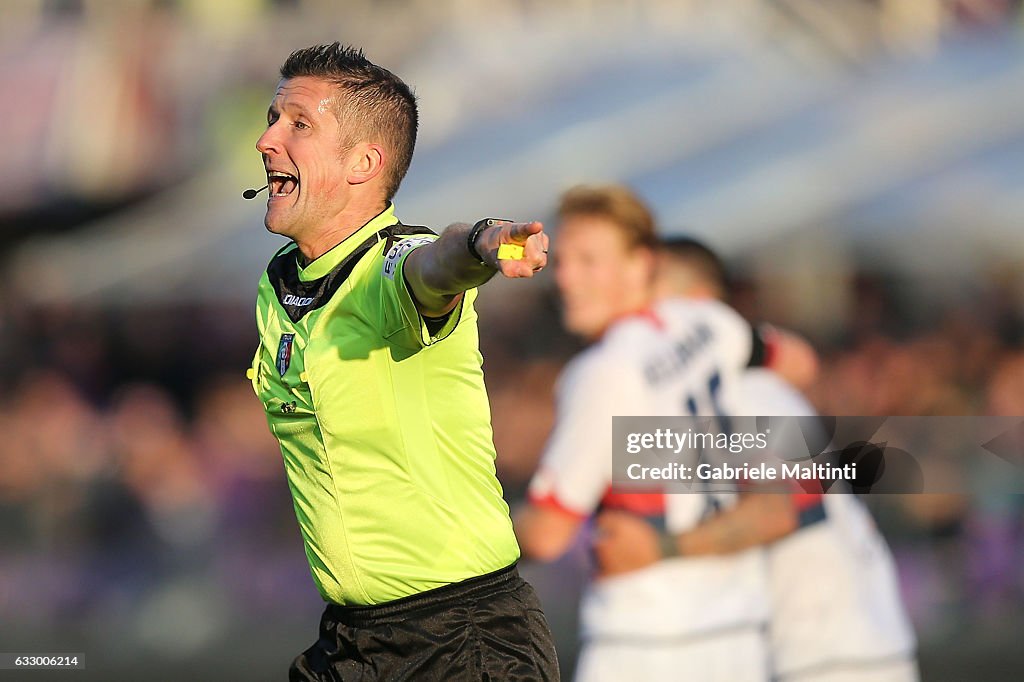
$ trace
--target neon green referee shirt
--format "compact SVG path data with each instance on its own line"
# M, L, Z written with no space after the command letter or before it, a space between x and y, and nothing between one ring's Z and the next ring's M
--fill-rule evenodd
M260 279L256 319L261 340L249 374L274 436L278 439L312 576L324 600L344 605L378 604L501 569L519 559L519 550L495 470L489 408L481 366L472 289L439 328L420 317L402 275L405 259L412 250L437 238L429 229L401 226L390 207L325 254L302 268L298 246L293 242L277 253Z

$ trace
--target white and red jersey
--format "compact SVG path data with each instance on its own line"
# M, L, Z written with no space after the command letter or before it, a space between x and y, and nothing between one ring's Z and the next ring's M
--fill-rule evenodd
M867 509L853 494L797 495L802 507L823 504L824 518L770 545L766 552L772 607L770 634L774 673L778 679L823 679L834 672L853 671L863 676L857 679L872 679L878 664L903 664L901 676L883 676L876 679L914 679L912 661L916 644L914 633L901 602L894 560ZM803 396L769 369L752 369L745 372L740 382L739 406L745 416L812 416L816 413Z
M612 416L674 416L690 414L727 414L733 411L733 390L751 357L753 335L750 326L729 307L716 301L661 301L652 311L620 320L596 343L567 365L557 387L557 421L529 490L532 503L552 506L585 519L602 507L626 509L649 516L660 516L669 532L678 533L698 525L705 512L708 498L700 494L664 494L654 489L648 494L611 494L613 439ZM763 625L768 615L762 550L757 549L729 556L670 559L636 572L592 582L584 598L580 616L584 639L642 639L699 637Z

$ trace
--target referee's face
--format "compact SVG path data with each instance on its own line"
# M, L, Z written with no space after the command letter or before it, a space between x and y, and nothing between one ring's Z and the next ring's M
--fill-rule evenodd
M308 77L298 77L280 82L267 114L267 127L255 146L262 155L269 187L265 225L269 231L300 241L314 238L319 231L336 224L348 202L349 193L346 137L336 114L339 97L344 96L336 86L324 80Z
M568 331L590 339L596 339L619 318L642 309L649 304L651 267L651 255L644 249L630 248L621 230L606 218L595 215L567 216L562 222L553 243L555 250L555 275L562 302L563 323Z

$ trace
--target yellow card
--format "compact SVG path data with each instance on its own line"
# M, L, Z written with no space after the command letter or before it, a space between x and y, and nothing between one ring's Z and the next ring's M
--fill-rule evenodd
M508 243L500 245L498 250L497 257L500 260L522 260L524 253L524 247L520 245Z

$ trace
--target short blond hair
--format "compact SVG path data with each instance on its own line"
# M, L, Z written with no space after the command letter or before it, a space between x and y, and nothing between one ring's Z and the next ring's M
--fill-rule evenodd
M656 249L658 242L653 214L644 202L630 188L620 185L578 185L562 193L557 213L559 220L563 221L569 217L588 216L603 218L618 227L625 238L627 246L631 249L637 248Z
M319 78L335 85L344 95L336 104L335 114L347 137L343 142L343 148L360 141L383 142L391 157L385 170L384 183L385 198L390 201L396 192L411 163L418 130L418 111L416 98L409 86L393 73L369 61L361 50L335 42L329 45L315 45L292 52L280 69L281 78L287 80L302 77Z

